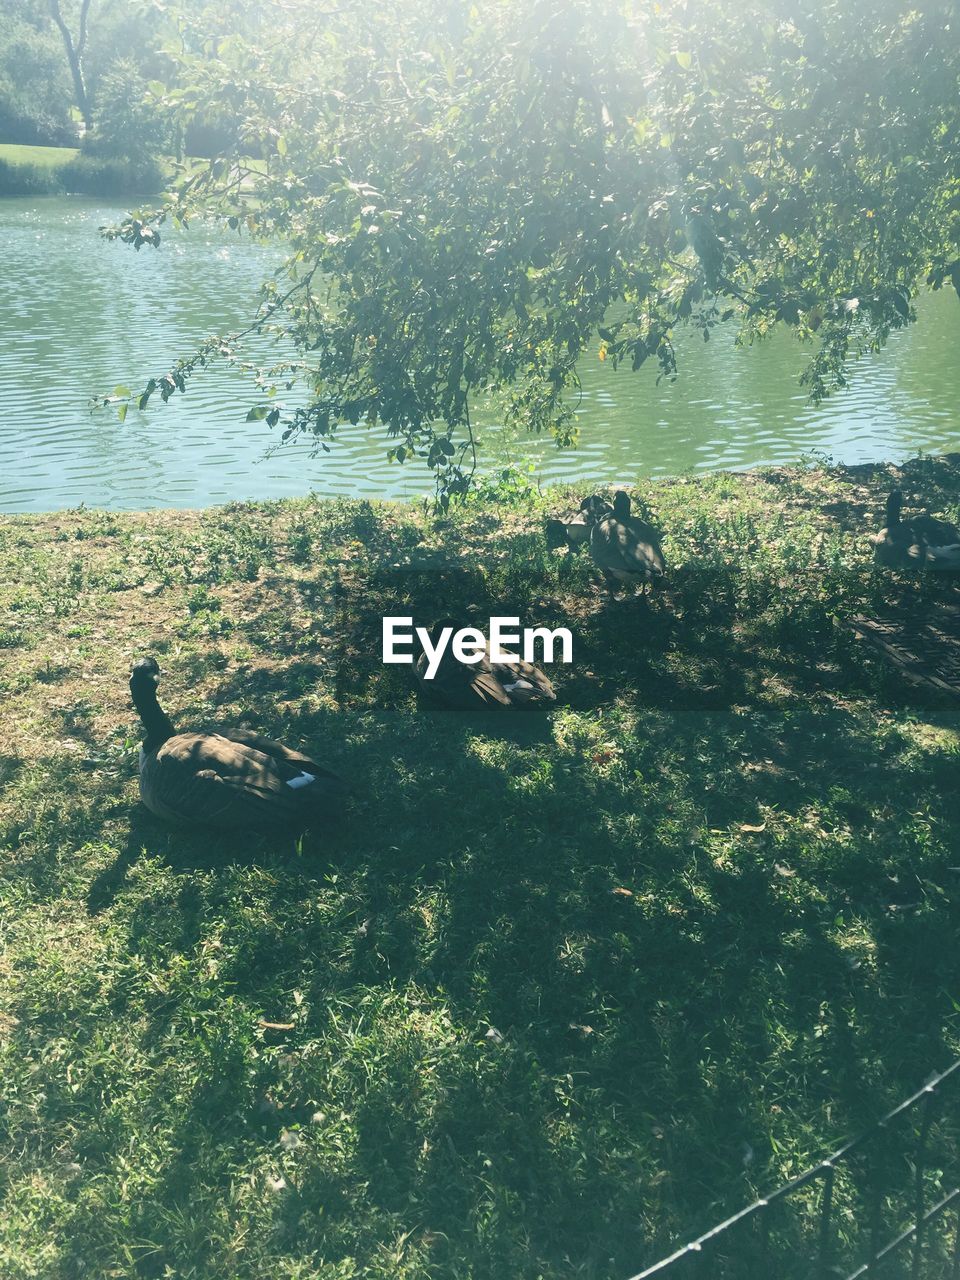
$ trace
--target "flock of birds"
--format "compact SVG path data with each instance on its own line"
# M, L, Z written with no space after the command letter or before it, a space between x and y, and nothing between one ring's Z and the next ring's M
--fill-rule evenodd
M158 702L159 664L149 656L135 663L130 678L131 695L145 732L139 760L140 793L147 809L172 823L228 830L294 831L329 822L341 810L350 790L345 782L311 758L246 729L178 733ZM644 589L664 578L666 566L659 534L653 526L632 514L630 495L619 490L611 503L598 495L585 498L578 513L566 520L549 519L544 530L548 547L575 550L585 546L612 590L625 585ZM427 657L422 652L413 669L420 690L434 702L460 709L540 707L556 700L552 683L537 665L522 661L494 662L488 652L477 664L462 664L448 647L433 679L426 679ZM875 560L885 567L960 572L960 527L925 515L902 519L903 494L895 489L886 502L886 527L873 539ZM446 618L431 629L431 641L435 646L443 628L459 624Z

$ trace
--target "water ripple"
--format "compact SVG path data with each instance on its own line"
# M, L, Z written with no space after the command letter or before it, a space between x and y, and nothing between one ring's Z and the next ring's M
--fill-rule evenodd
M313 457L303 442L264 458L276 438L263 423L245 424L244 415L256 396L237 371L213 364L191 383L189 394L141 415L133 409L122 426L111 414L89 414L89 397L165 369L210 334L235 329L249 320L261 283L277 267L277 252L197 226L179 236L169 232L163 250L138 254L97 237L98 225L117 220L124 210L84 199L0 200L0 253L6 298L0 320L0 511L37 511L87 504L118 509L179 506L303 494L412 498L430 489L429 476L415 463L402 468L385 461L389 442L382 429L345 428L328 455ZM485 431L491 457L528 457L543 482L609 480L790 461L815 448L847 463L960 448L958 419L960 310L951 290L926 298L918 325L893 337L885 354L863 361L846 392L814 409L796 382L806 354L785 334L751 348L737 349L719 335L709 345L682 335L678 347L682 376L676 384L656 383L655 370L615 371L592 355L582 362L581 447L561 453L542 437L510 439L492 426ZM280 357L276 345L264 342L259 355L270 364Z

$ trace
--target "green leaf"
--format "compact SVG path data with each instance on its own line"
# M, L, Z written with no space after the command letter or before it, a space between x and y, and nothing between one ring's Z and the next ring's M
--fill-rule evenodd
M267 406L255 406L249 410L246 416L245 421L249 422L262 420L267 417L270 411Z
M117 410L118 418L121 423L124 422L127 415L128 407L128 403L123 403L117 406Z
M675 52L674 55L675 60L682 69L687 70L692 66L692 54L689 52Z

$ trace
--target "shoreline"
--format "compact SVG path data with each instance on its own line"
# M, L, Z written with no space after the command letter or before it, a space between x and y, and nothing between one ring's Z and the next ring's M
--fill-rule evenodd
M636 480L611 482L589 480L542 485L533 482L529 488L529 499L545 509L556 505L550 498L566 501L593 492L611 492L620 487L642 494L648 489L653 492L679 485L709 485L718 477L775 484L790 481L819 472L858 483L867 483L886 475L892 484L909 481L912 476L938 468L960 471L960 450L941 453L915 455L901 462L882 461L845 464L815 459L809 463L760 465L748 468L682 472L671 476L645 477ZM94 514L130 519L197 518L240 510L330 504L365 504L371 507L418 511L431 501L431 494L426 492L415 498L403 499L330 496L315 494L234 500L203 506L177 507L120 508L82 505L38 511L0 511L0 521L40 521ZM494 495L476 499L482 505L497 505L499 499ZM505 504L512 506L522 505L522 499Z

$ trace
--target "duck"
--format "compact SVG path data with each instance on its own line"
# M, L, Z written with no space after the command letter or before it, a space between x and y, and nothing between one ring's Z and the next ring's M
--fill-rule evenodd
M903 497L901 489L893 489L888 497L886 504L886 526L873 538L875 562L890 568L914 568L945 572L960 572L960 528L949 522L925 514L901 520Z
M471 711L542 707L556 701L556 694L550 680L538 666L517 658L507 662L495 662L491 659L488 641L483 656L476 664L463 663L457 657L448 643L433 678L427 678L428 658L423 648L413 667L414 676L419 689L426 698L448 708ZM455 635L465 625L449 617L438 622L429 631L430 645L435 651L445 629L450 628Z
M134 662L129 682L132 699L146 733L139 754L139 779L141 799L150 812L171 823L227 830L252 829L262 832L297 831L323 823L337 815L350 788L341 779L312 759L262 735L238 728L201 732L178 732L158 702L159 664L152 656Z
M666 566L659 535L653 526L631 514L631 498L625 490L615 493L612 510L609 514L587 515L591 525L589 543L591 556L594 562L603 572L609 587L620 583L646 586L663 578Z
M578 514L568 519L547 519L545 526L545 538L549 549L553 550L565 547L571 550L578 550L589 542L592 523L612 513L612 508L608 502L597 494L585 499L581 502Z

